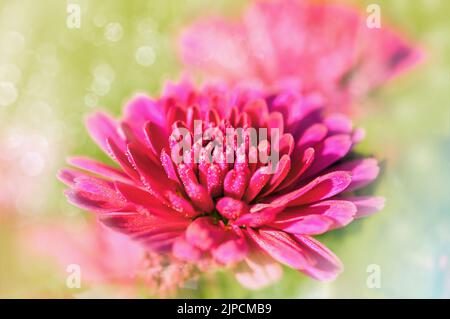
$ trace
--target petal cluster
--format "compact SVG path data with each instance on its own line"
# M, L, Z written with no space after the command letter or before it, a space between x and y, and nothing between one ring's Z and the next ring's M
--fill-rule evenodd
M341 271L342 265L337 256L312 237L347 225L356 218L368 215L380 209L384 203L382 198L358 195L358 190L374 180L380 171L374 158L356 158L351 155L353 146L363 138L363 131L353 128L350 119L338 114L324 114L323 106L315 96L287 90L275 95L268 95L263 91L214 85L198 89L186 81L178 84L169 84L160 98L154 99L142 95L133 98L125 108L123 116L118 121L103 113L95 113L87 120L87 127L92 137L117 165L112 166L82 157L71 158L69 162L74 168L64 169L59 176L69 187L65 192L70 202L86 210L94 212L102 223L139 241L150 251L171 256L188 263L208 262L236 267L237 279L247 286L256 287L279 277L279 263L292 267L318 280L331 280ZM236 148L219 149L218 153L227 151L241 158L233 162L221 162L204 155L214 142L214 136L199 145L199 157L194 160L195 154L189 151L182 154L183 162L174 161L173 155L177 140L174 133L181 128L188 132L187 138L195 136L195 121L200 122L203 133L210 129L222 131L226 128L262 128L279 131L279 143L275 149L267 147L273 141L268 138L258 145L258 149L280 155L275 167L271 162L252 162Z
M332 4L322 4L299 0L281 0L279 1L257 1L249 6L239 21L235 21L214 17L200 20L184 31L180 38L180 50L183 60L188 68L198 71L208 79L219 79L234 83L256 83L270 90L277 90L285 88L294 88L303 92L320 92L330 108L346 112L352 111L350 107L353 101L414 64L419 60L421 53L403 38L385 26L384 15L380 28L373 27L367 23L368 13L362 13L346 5Z

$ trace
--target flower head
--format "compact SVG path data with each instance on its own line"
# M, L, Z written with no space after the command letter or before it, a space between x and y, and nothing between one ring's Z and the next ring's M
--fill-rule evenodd
M178 85L169 85L161 98L153 99L143 96L135 97L126 107L123 119L117 121L102 113L95 114L88 119L87 126L94 140L120 167L116 168L85 158L71 158L68 162L79 169L64 169L59 178L70 187L66 192L69 201L79 207L96 213L102 223L139 241L150 251L170 255L185 262L236 266L239 281L254 288L264 282L255 278L264 277L267 282L277 278L280 271L275 261L299 270L312 277L321 280L333 279L341 270L341 263L335 255L312 237L346 225L356 218L377 211L382 205L381 198L356 196L353 192L374 180L379 172L376 159L345 160L351 149L362 137L362 130L354 130L351 123L345 116L335 114L324 116L322 107L313 96L303 96L295 92L286 92L273 96L267 96L256 90L229 90L225 87L213 86L198 90L186 81ZM219 135L209 134L209 139L183 152L181 161L176 160L178 139L193 139L195 122L199 123L203 134L211 128L216 133L229 128L265 128L278 131L279 136L276 147L268 147L272 141L272 133L258 142L257 149L268 155L278 154L277 161L250 161L250 144L245 137L242 150L237 144L214 144ZM236 155L234 162L222 161L227 153ZM177 135L181 127L186 131L185 136Z
M350 107L353 100L361 96L416 63L420 56L420 52L397 34L383 25L379 28L370 28L367 24L367 14L363 14L345 5L333 4L320 4L297 0L282 0L278 1L257 1L249 7L239 21L229 21L222 18L203 19L186 29L182 34L180 40L180 50L183 61L188 68L198 71L209 79L219 79L234 83L257 83L267 89L276 91L288 87L304 92L316 92L321 94L329 108L345 112L351 111Z
M139 241L150 251L172 256L187 263L236 266L237 278L247 286L258 287L279 277L280 269L276 262L295 268L318 280L331 280L341 271L342 265L333 253L312 237L346 225L356 218L377 211L384 202L381 198L356 196L355 192L375 179L379 171L376 159L348 159L352 148L363 136L362 130L353 129L351 121L342 115L333 114L325 116L321 105L314 95L307 96L291 91L268 96L257 90L212 86L196 89L188 81L175 85L168 85L162 97L154 99L143 96L136 97L127 105L122 119L115 120L100 112L88 118L87 127L95 141L120 167L116 168L85 158L72 158L68 162L78 169L64 169L59 176L69 187L66 194L70 202L82 208L96 213L102 223ZM228 129L267 129L255 145L245 133L239 144L237 134L225 144L221 138ZM181 141L188 142L189 148L178 148Z

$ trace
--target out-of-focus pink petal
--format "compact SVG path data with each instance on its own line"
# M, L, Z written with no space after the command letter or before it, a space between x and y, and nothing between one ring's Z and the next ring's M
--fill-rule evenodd
M352 181L346 191L353 191L361 188L367 185L376 179L379 173L379 168L377 160L372 158L365 158L351 161L343 163L332 168L336 170L350 171L352 175Z
M352 122L348 117L343 115L344 114L334 113L336 114L332 114L325 118L324 122L328 129L329 134L338 134L342 133L349 134L352 132L353 127Z
M283 273L283 269L281 268L280 264L266 254L260 251L254 250L246 257L244 262L241 263L235 272L235 276L241 285L249 289L255 290L263 288L278 281L281 277Z
M292 89L302 92L319 91L326 101L329 109L352 111L351 107L357 99L417 62L421 55L419 51L388 27L376 28L367 28L366 15L348 6L336 4L318 4L305 1L282 0L274 2L266 1L258 1L250 5L239 22L215 18L198 22L183 32L181 39L181 55L186 66L211 79L221 79L233 84L248 83L259 85L268 90Z
M224 74L233 79L238 79L238 75L242 73L249 77L253 77L253 72L251 63L248 59L247 53L245 49L244 35L242 26L225 23L218 19L210 19L210 20L196 24L189 30L182 34L181 40L184 59L190 65L204 69L211 74Z
M208 250L217 245L221 243L224 239L226 232L218 226L214 224L212 217L199 217L190 224L186 230L186 239L193 245L203 250Z
M27 250L33 253L53 258L60 266L61 275L66 274L66 269L69 265L76 264L81 267L82 273L83 285L125 283L132 284L141 269L141 259L144 254L144 249L132 241L126 236L92 223L79 225L75 224L52 223L47 225L27 227L22 239Z
M336 255L318 241L309 236L299 235L293 235L301 245L304 252L308 257L311 260L302 271L303 272L311 277L321 281L329 281L334 280L343 269L343 265Z
M355 197L347 197L342 199L350 201L357 206L357 211L355 217L358 218L365 217L373 214L379 211L383 208L385 204L385 200L383 197L369 196L359 196Z
M212 255L217 262L224 264L231 264L236 263L242 260L247 256L248 252L248 246L244 237L239 237L234 235L230 235L229 238L225 239L222 243L212 249Z
M191 262L195 262L200 260L203 254L201 250L198 248L194 246L185 239L184 236L180 236L174 241L172 249L172 252L175 257L182 260Z

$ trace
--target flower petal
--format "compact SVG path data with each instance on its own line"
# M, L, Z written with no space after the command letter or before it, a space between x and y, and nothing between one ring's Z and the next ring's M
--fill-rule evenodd
M254 230L251 228L247 228L247 234L259 247L273 258L281 263L289 266L295 269L304 269L309 261L307 257L297 242L288 234L282 231L266 229Z
M318 241L309 236L297 235L293 235L301 246L304 252L312 262L308 263L302 271L313 278L322 281L329 281L334 280L343 269L343 265L336 255L335 255L327 248Z
M216 261L226 265L236 263L242 260L247 256L248 252L248 246L244 237L239 237L232 234L230 237L220 244L212 249L212 255Z
M349 135L340 134L328 137L322 142L318 144L315 148L315 160L305 173L303 177L304 178L312 177L332 164L344 157L350 150L352 145L352 141Z
M342 198L352 202L357 207L357 211L355 217L358 218L365 217L373 214L383 209L386 200L382 197L368 196L360 196L356 197L348 197Z
M352 175L352 181L346 191L353 191L361 188L367 185L376 179L379 173L380 169L377 160L372 158L365 158L351 161L343 163L333 167L333 171L334 170L350 171Z
M114 180L125 181L125 182L130 181L129 177L119 170L115 168L94 160L88 158L80 157L72 157L67 160L69 164L92 173Z
M91 136L94 140L102 149L106 154L110 155L110 149L107 142L107 139L113 140L120 150L124 150L125 148L124 140L119 134L116 121L110 117L106 114L99 112L93 114L87 118L86 122L86 126Z
M172 248L172 252L175 257L181 260L191 262L195 262L200 260L203 254L203 252L199 249L188 242L184 237L185 236L179 236L174 242Z
M224 239L226 232L218 226L213 223L213 218L209 217L199 217L190 224L186 230L186 238L188 242L202 250L208 250L215 246L219 245Z
M271 203L273 205L278 205L297 206L315 202L329 198L342 192L347 188L351 181L351 175L349 172L339 171L320 176L301 188L284 195L282 195L274 199Z

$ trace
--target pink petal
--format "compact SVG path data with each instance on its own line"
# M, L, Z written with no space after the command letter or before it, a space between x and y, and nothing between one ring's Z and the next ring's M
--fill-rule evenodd
M166 173L167 177L181 187L181 181L180 181L176 171L175 165L172 160L171 156L169 155L165 149L162 149L160 156L161 165Z
M134 97L126 106L124 110L124 118L125 122L129 124L132 128L133 132L141 141L145 141L144 131L144 127L147 122L151 122L158 125L160 132L167 134L165 127L165 114L161 104L156 102L147 96L141 94ZM167 136L166 139L167 142Z
M175 184L170 180L167 177L164 171L161 166L155 164L146 154L142 152L142 149L135 145L129 143L127 150L127 155L129 160L139 175L140 180L146 187L153 196L157 198L161 201L166 201L165 194L170 191L175 192L176 188Z
M181 180L184 186L184 188L189 197L195 206L201 210L207 212L211 212L214 208L214 204L208 192L198 181L196 175L191 167L183 163L178 165L178 173Z
M357 209L355 205L351 201L343 200L325 200L311 205L298 207L291 207L278 214L273 225L283 229L284 225L295 224L296 221L308 215L318 215L325 216L331 219L334 222L330 226L330 230L336 228L346 226L354 219Z
M125 146L123 138L119 135L116 121L111 118L107 115L99 112L92 115L87 118L86 122L86 126L91 136L98 145L102 148L105 153L110 154L109 148L107 143L107 139L113 140L120 150L124 150Z
M186 63L196 67L200 67L213 73L225 74L231 78L235 78L239 75L244 74L251 76L252 69L247 60L247 54L244 46L243 29L241 26L223 23L222 21L211 19L211 20L199 23L193 26L182 34L181 43L182 55L183 59Z
M339 113L335 113L330 115L325 118L325 124L327 127L330 135L332 135L342 133L350 134L352 132L353 126L352 122L348 117L344 115Z
M223 191L222 187L225 176L225 172L219 164L215 163L199 163L200 177L200 181L207 189L209 194L213 197L217 197L221 195Z
M78 157L72 157L67 160L69 164L74 166L92 173L97 174L110 179L114 180L125 181L125 182L130 181L127 175L115 168L111 167L107 165L88 158Z
M236 199L241 199L245 192L247 186L250 179L250 172L248 168L242 169L235 169L237 168L231 170L226 174L224 182L224 192L225 196L232 197Z
M58 172L57 176L59 180L68 186L72 186L76 183L75 182L74 180L78 177L82 176L86 176L87 175L79 171L72 169L62 169L62 170Z
M191 206L181 206L179 202L177 206L173 205L175 202L175 198L170 201L170 207L165 205L159 200L153 196L147 191L141 188L132 185L119 182L114 182L117 189L124 197L127 201L133 204L141 207L151 213L157 215L164 217L174 215L176 216L178 211L183 217L193 217L199 214L193 210Z
M247 228L247 234L259 247L273 258L279 262L295 269L304 269L309 261L299 245L291 236L284 232L275 230L266 229L254 230L251 228Z
M301 138L298 143L298 148L301 150L314 146L320 142L326 137L328 133L328 129L326 125L319 123L317 123L312 125L302 134Z
M342 192L347 188L351 181L351 174L343 171L337 171L318 177L303 187L274 199L272 202L273 205L278 205L297 206L315 202L329 198Z
M203 252L202 251L191 244L183 237L185 236L179 236L174 242L172 248L172 252L175 257L181 260L191 262L195 262L200 260L203 254Z
M248 252L248 246L244 237L238 237L233 235L228 239L223 242L216 247L214 247L212 251L212 255L216 261L226 265L236 263L242 260L247 256Z
M255 250L248 254L244 262L241 263L235 271L236 278L240 284L249 289L255 290L263 288L280 280L282 276L283 270L278 262L277 262L264 253L265 252Z
M131 212L117 212L115 213L107 213L99 216L99 220L107 226L130 236L146 245L150 250L158 252L167 252L170 250L173 243L184 231L190 222L182 217L168 216L160 216Z
M259 227L270 223L274 221L278 213L283 210L283 207L278 205L264 204L256 204L251 207L250 213L244 214L239 217L234 223L234 225L242 226L244 225L250 227Z
M222 242L225 236L226 232L218 226L213 223L213 218L209 217L199 217L192 222L188 227L186 231L186 238L188 242L202 250L208 250Z
M357 211L355 217L358 218L365 217L373 214L383 209L386 200L382 197L368 196L361 196L357 197L350 197L342 198L349 201L356 205Z
M184 216L192 218L202 214L202 212L200 211L195 210L190 201L186 199L182 196L172 191L170 191L165 194L168 201L170 207Z
M237 218L241 215L249 213L249 209L246 203L243 202L239 200L234 199L230 197L221 197L216 204L216 208L219 213L223 216L228 219L232 219L233 220Z
M330 230L335 221L331 218L323 215L315 214L307 215L297 216L296 220L284 221L276 221L271 225L277 228L286 232L294 234L317 235L322 234ZM279 218L284 218L282 217L276 217Z
M79 196L87 199L96 202L103 207L125 207L126 203L124 199L115 189L111 183L105 181L98 178L85 176L79 176L74 181L75 183L73 187L77 194Z
M120 166L124 171L127 175L136 180L139 180L139 175L138 173L130 162L125 154L117 144L111 139L107 139L107 143L109 151L115 161L119 163Z
M297 235L293 235L301 246L304 252L312 262L308 263L302 271L313 278L322 281L329 281L334 280L343 269L343 265L336 255L335 255L327 248L318 241L309 236Z
M269 182L264 188L260 196L263 197L273 192L284 180L288 174L291 168L291 160L289 156L288 155L284 155L278 162L274 173L271 177L270 181Z
M350 171L352 175L352 181L346 191L353 191L361 188L367 185L376 179L379 173L379 168L377 160L372 158L361 159L355 160L338 165L332 168L335 170Z
M263 167L258 168L253 174L249 181L248 186L242 199L246 202L251 202L259 193L271 178L271 174L269 174L270 170L267 166L263 166Z
M147 122L145 125L144 130L145 136L147 141L150 146L151 149L156 156L158 156L161 152L161 151L164 147L168 147L168 135L162 130L160 126L152 122Z
M334 135L325 139L325 140L315 147L315 160L314 162L305 174L303 178L311 177L318 173L337 161L344 157L349 152L352 145L352 141L349 135Z
M281 184L277 187L276 191L280 191L290 187L290 186L295 185L295 183L299 181L300 177L305 173L312 164L314 160L315 156L315 152L313 148L307 148L302 156L301 160L294 160L292 163L292 167L287 176Z

